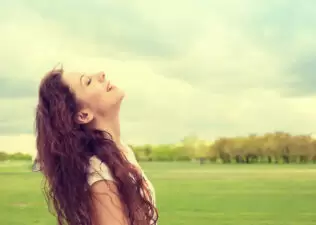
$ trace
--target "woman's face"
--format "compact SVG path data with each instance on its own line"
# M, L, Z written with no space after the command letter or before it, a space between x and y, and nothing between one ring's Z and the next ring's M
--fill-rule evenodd
M88 123L94 118L99 116L100 117L110 115L118 111L119 107L124 96L124 92L117 87L108 80L105 75L103 71L95 74L90 74L74 72L63 72L62 78L65 83L70 89L74 94L80 106L80 111L77 119L78 119L80 123Z

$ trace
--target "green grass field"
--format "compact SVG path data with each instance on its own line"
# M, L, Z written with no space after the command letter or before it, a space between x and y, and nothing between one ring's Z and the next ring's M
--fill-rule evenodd
M158 206L160 214L159 225L285 225L316 225L316 165L202 165L191 163L143 163L144 169L156 187ZM40 174L30 172L28 164L20 162L0 163L0 225L52 225L56 224L54 217L48 213L41 189L42 178Z

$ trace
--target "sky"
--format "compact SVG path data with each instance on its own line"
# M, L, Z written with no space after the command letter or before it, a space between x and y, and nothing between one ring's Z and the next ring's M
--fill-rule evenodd
M261 134L266 132L283 131L294 133L315 133L316 126L316 2L312 0L303 1L265 0L228 0L216 1L198 0L150 1L140 0L126 1L114 0L66 1L58 0L53 1L17 0L0 2L0 59L0 130L1 150L17 145L16 149L23 149L27 142L30 147L34 139L34 111L36 106L38 85L45 73L61 61L66 71L95 72L103 70L108 74L109 78L127 93L122 105L121 121L123 138L128 142L134 144L151 143L172 143L180 141L184 136L193 135L210 140L223 136L247 135L251 133Z

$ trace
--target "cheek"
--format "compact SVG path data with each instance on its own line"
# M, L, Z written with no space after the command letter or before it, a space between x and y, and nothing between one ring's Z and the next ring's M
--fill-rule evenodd
M99 88L95 88L89 92L88 96L89 94L89 97L90 101L101 100L106 93L105 90L101 89L103 88L97 87Z
M88 97L87 100L86 100L91 109L93 109L93 111L101 112L103 113L107 111L111 110L112 107L117 105L120 104L120 103L124 96L124 92L123 92L119 90L111 92L101 91L100 90L98 91L95 90L94 92L90 92Z
M114 97L113 93L105 93L102 97L102 99L101 99L103 107L109 108L109 107L115 103L115 95Z
M123 98L123 94L120 92L115 91L115 92L106 93L103 97L101 101L102 101L103 108L111 108L113 106L118 104L122 99Z
M89 108L94 109L98 107L98 104L103 101L103 95L105 94L100 91L95 89L96 90L90 91L85 93L83 100Z

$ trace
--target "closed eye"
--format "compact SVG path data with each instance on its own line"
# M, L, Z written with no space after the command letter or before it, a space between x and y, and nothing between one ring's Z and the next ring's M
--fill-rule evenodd
M92 81L91 77L85 76L85 74L82 74L80 77L80 81L82 85L86 85L86 86L90 85L90 84ZM84 82L83 80L84 77Z
M92 80L89 76L89 79L87 83L87 85L91 85L90 84Z

